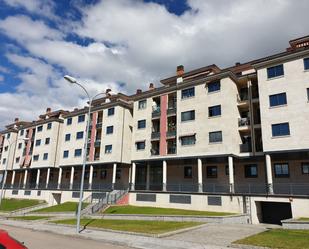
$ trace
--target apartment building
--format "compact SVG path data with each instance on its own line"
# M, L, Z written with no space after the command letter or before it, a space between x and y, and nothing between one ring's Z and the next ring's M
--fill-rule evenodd
M284 52L245 63L237 63L230 67L222 69L215 65L211 65L187 72L183 66L178 66L174 76L161 80L162 86L156 87L151 83L147 91L137 90L135 94L128 96L121 93L95 100L91 108L91 125L87 147L87 164L85 178L85 189L88 194L120 189L129 189L129 204L136 205L242 213L246 213L252 223L265 222L277 223L284 218L308 216L309 176L309 132L307 128L309 120L309 36L290 41L290 46ZM26 125L22 128L15 124L0 134L0 152L2 171L4 166L3 159L11 160L8 165L10 169L6 183L7 196L21 195L15 191L24 189L25 194L34 189L46 198L56 199L57 202L78 197L84 142L88 108L81 108L69 112L57 111L57 121L52 122L43 115L40 120ZM17 143L12 157L4 150L9 135L13 140L27 138L25 142ZM44 147L48 137L50 146ZM23 174L17 181L19 170ZM28 171L36 171L32 177Z

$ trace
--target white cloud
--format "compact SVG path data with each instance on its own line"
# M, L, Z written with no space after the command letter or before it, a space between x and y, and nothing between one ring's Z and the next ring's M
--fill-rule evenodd
M0 125L5 123L12 115L32 119L48 106L55 108L63 107L68 108L85 103L81 91L66 84L62 78L64 73L73 75L86 85L92 92L101 91L108 87L116 91L124 90L129 93L133 93L136 88L145 88L148 82L157 82L162 78L173 75L177 65L183 64L187 70L215 63L222 67L231 65L238 61L244 62L283 50L287 45L288 40L308 34L307 16L309 6L306 0L299 0L296 5L292 0L261 0L253 1L239 0L235 1L223 0L214 1L196 0L187 0L192 9L179 16L170 13L160 4L129 0L106 0L87 6L79 6L83 16L80 21L66 23L62 20L57 29L48 26L46 21L31 18L24 15L10 16L0 22L0 31L15 41L27 52L27 57L16 50L7 53L7 58L22 70L15 76L22 81L16 88L16 93L0 93L0 120L4 120ZM53 13L54 6L49 0L46 6L45 1L33 0L26 1L18 0L5 0L8 5L18 8L23 8L32 13L40 13L45 7L47 15L54 20ZM81 39L90 38L93 42L82 45L66 38L73 34ZM121 88L117 82L126 82L125 89Z

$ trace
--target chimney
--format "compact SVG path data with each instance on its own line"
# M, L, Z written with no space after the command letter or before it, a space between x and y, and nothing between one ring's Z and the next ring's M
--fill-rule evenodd
M78 108L74 108L74 111L78 111Z
M46 113L50 113L51 112L51 108L49 107L46 109Z
M151 83L149 85L149 90L151 90L155 89L154 85L155 84Z
M176 73L177 77L182 77L184 73L184 66L182 65L181 65L177 66L177 68Z
M242 64L240 62L236 62L235 65L236 66L240 66Z
M15 118L14 120L15 124L17 122L19 122L19 118Z
M136 94L141 94L142 92L142 90L141 89L137 89L136 92Z
M110 97L111 93L110 95L111 89L106 89L106 95L109 95Z

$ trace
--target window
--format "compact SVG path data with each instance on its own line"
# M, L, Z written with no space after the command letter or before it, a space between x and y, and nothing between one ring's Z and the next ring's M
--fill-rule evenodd
M145 148L145 141L139 141L141 142L136 142L136 149L139 150L144 150Z
M208 166L206 167L207 173L207 178L217 178L217 172L218 174L217 170L217 166Z
M267 73L268 79L275 78L273 77L278 77L284 75L284 71L283 64L279 65L272 67L267 68Z
M6 151L8 151L8 146L5 146L4 149Z
M43 160L48 160L48 153L44 153L43 156Z
M47 130L51 129L52 127L52 123L48 123L47 126Z
M246 165L244 166L245 172L245 177L248 178L254 178L258 177L258 172L257 165L255 164L248 164L250 165Z
M282 123L278 124L273 124L272 127L272 135L273 137L282 136L290 135L289 123Z
M7 139L11 138L10 137L10 133L7 134Z
M274 164L275 176L276 177L289 177L289 165L286 163L276 163L278 164Z
M301 166L301 172L304 174L309 175L309 163L302 163Z
M107 175L107 170L101 170L100 173L100 178L102 179L106 179Z
M280 93L278 94L270 95L269 98L270 105L271 107L274 106L284 105L288 103L287 102L286 93Z
M112 152L112 145L106 145L105 148L105 154L113 153Z
M209 143L213 143L222 142L222 131L217 131L213 132L209 132Z
M39 159L39 155L34 155L33 157L33 161L38 161Z
M78 116L78 123L84 122L85 120L85 115L82 115Z
M78 132L76 134L76 139L82 139L83 137L84 132L82 131Z
M72 118L71 117L67 119L67 125L71 125L72 123Z
M107 126L106 129L106 134L113 134L113 126Z
M181 91L181 98L184 99L192 97L196 96L195 95L195 88L193 87L191 88L185 89Z
M184 136L180 138L181 140L181 145L194 145L196 143L196 139L195 135L190 135L192 136Z
M75 149L74 156L76 157L80 157L82 153L82 149Z
M138 123L138 129L141 129L146 128L146 120L139 120Z
M212 106L208 108L209 113L209 117L220 116L221 114L221 105L215 105L217 106Z
M70 151L66 150L64 151L63 152L63 158L68 158L69 156L69 152Z
M43 126L38 126L37 128L37 132L41 132L43 130Z
M109 108L108 111L108 116L110 116L114 115L115 111L115 110L114 106L113 108Z
M309 102L309 88L307 88L307 99Z
M6 158L3 158L2 164L5 165L6 163Z
M22 143L19 143L18 145L18 149L21 149L22 147Z
M50 143L50 138L46 138L45 141L45 145L51 144Z
M36 140L35 145L36 146L40 146L41 144L41 139L37 139L39 140Z
M193 175L192 166L185 166L184 169L184 178L192 178Z
M195 111L193 110L185 112L183 112L181 114L181 119L182 123L184 121L195 120Z
M220 91L221 86L220 81L218 81L214 82L208 83L208 93L213 92Z
M15 162L15 163L19 163L20 159L20 157L16 157Z
M309 58L305 58L304 61L304 70L309 70Z
M24 130L21 130L20 132L20 136L23 136L24 134Z
M309 174L309 163L307 162L303 163L302 164L302 174Z
M116 172L116 179L121 179L121 169L117 169Z
M146 108L147 104L147 100L140 100L138 103L138 108L139 110L144 109Z
M66 134L65 137L65 141L70 141L71 135L70 134Z

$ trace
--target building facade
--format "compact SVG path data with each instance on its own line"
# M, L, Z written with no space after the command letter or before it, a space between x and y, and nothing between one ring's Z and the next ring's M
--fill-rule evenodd
M129 204L239 213L247 213L252 223L265 222L277 222L282 218L309 216L309 129L309 36L290 41L290 47L284 52L246 63L237 63L232 67L221 69L214 64L186 73L183 66L178 66L175 76L161 80L162 86L157 88L151 83L147 91L136 90L136 94L128 96L121 93L95 100L91 108L91 118L89 138L87 142L87 164L85 178L85 190L88 194L121 189L129 189ZM87 108L70 111L57 111L53 112L49 109L34 122L21 122L17 120L0 134L0 150L1 170L8 168L5 184L7 196L38 198L60 202L78 197L76 191L80 188L81 168L87 116ZM10 151L8 143L15 143Z

